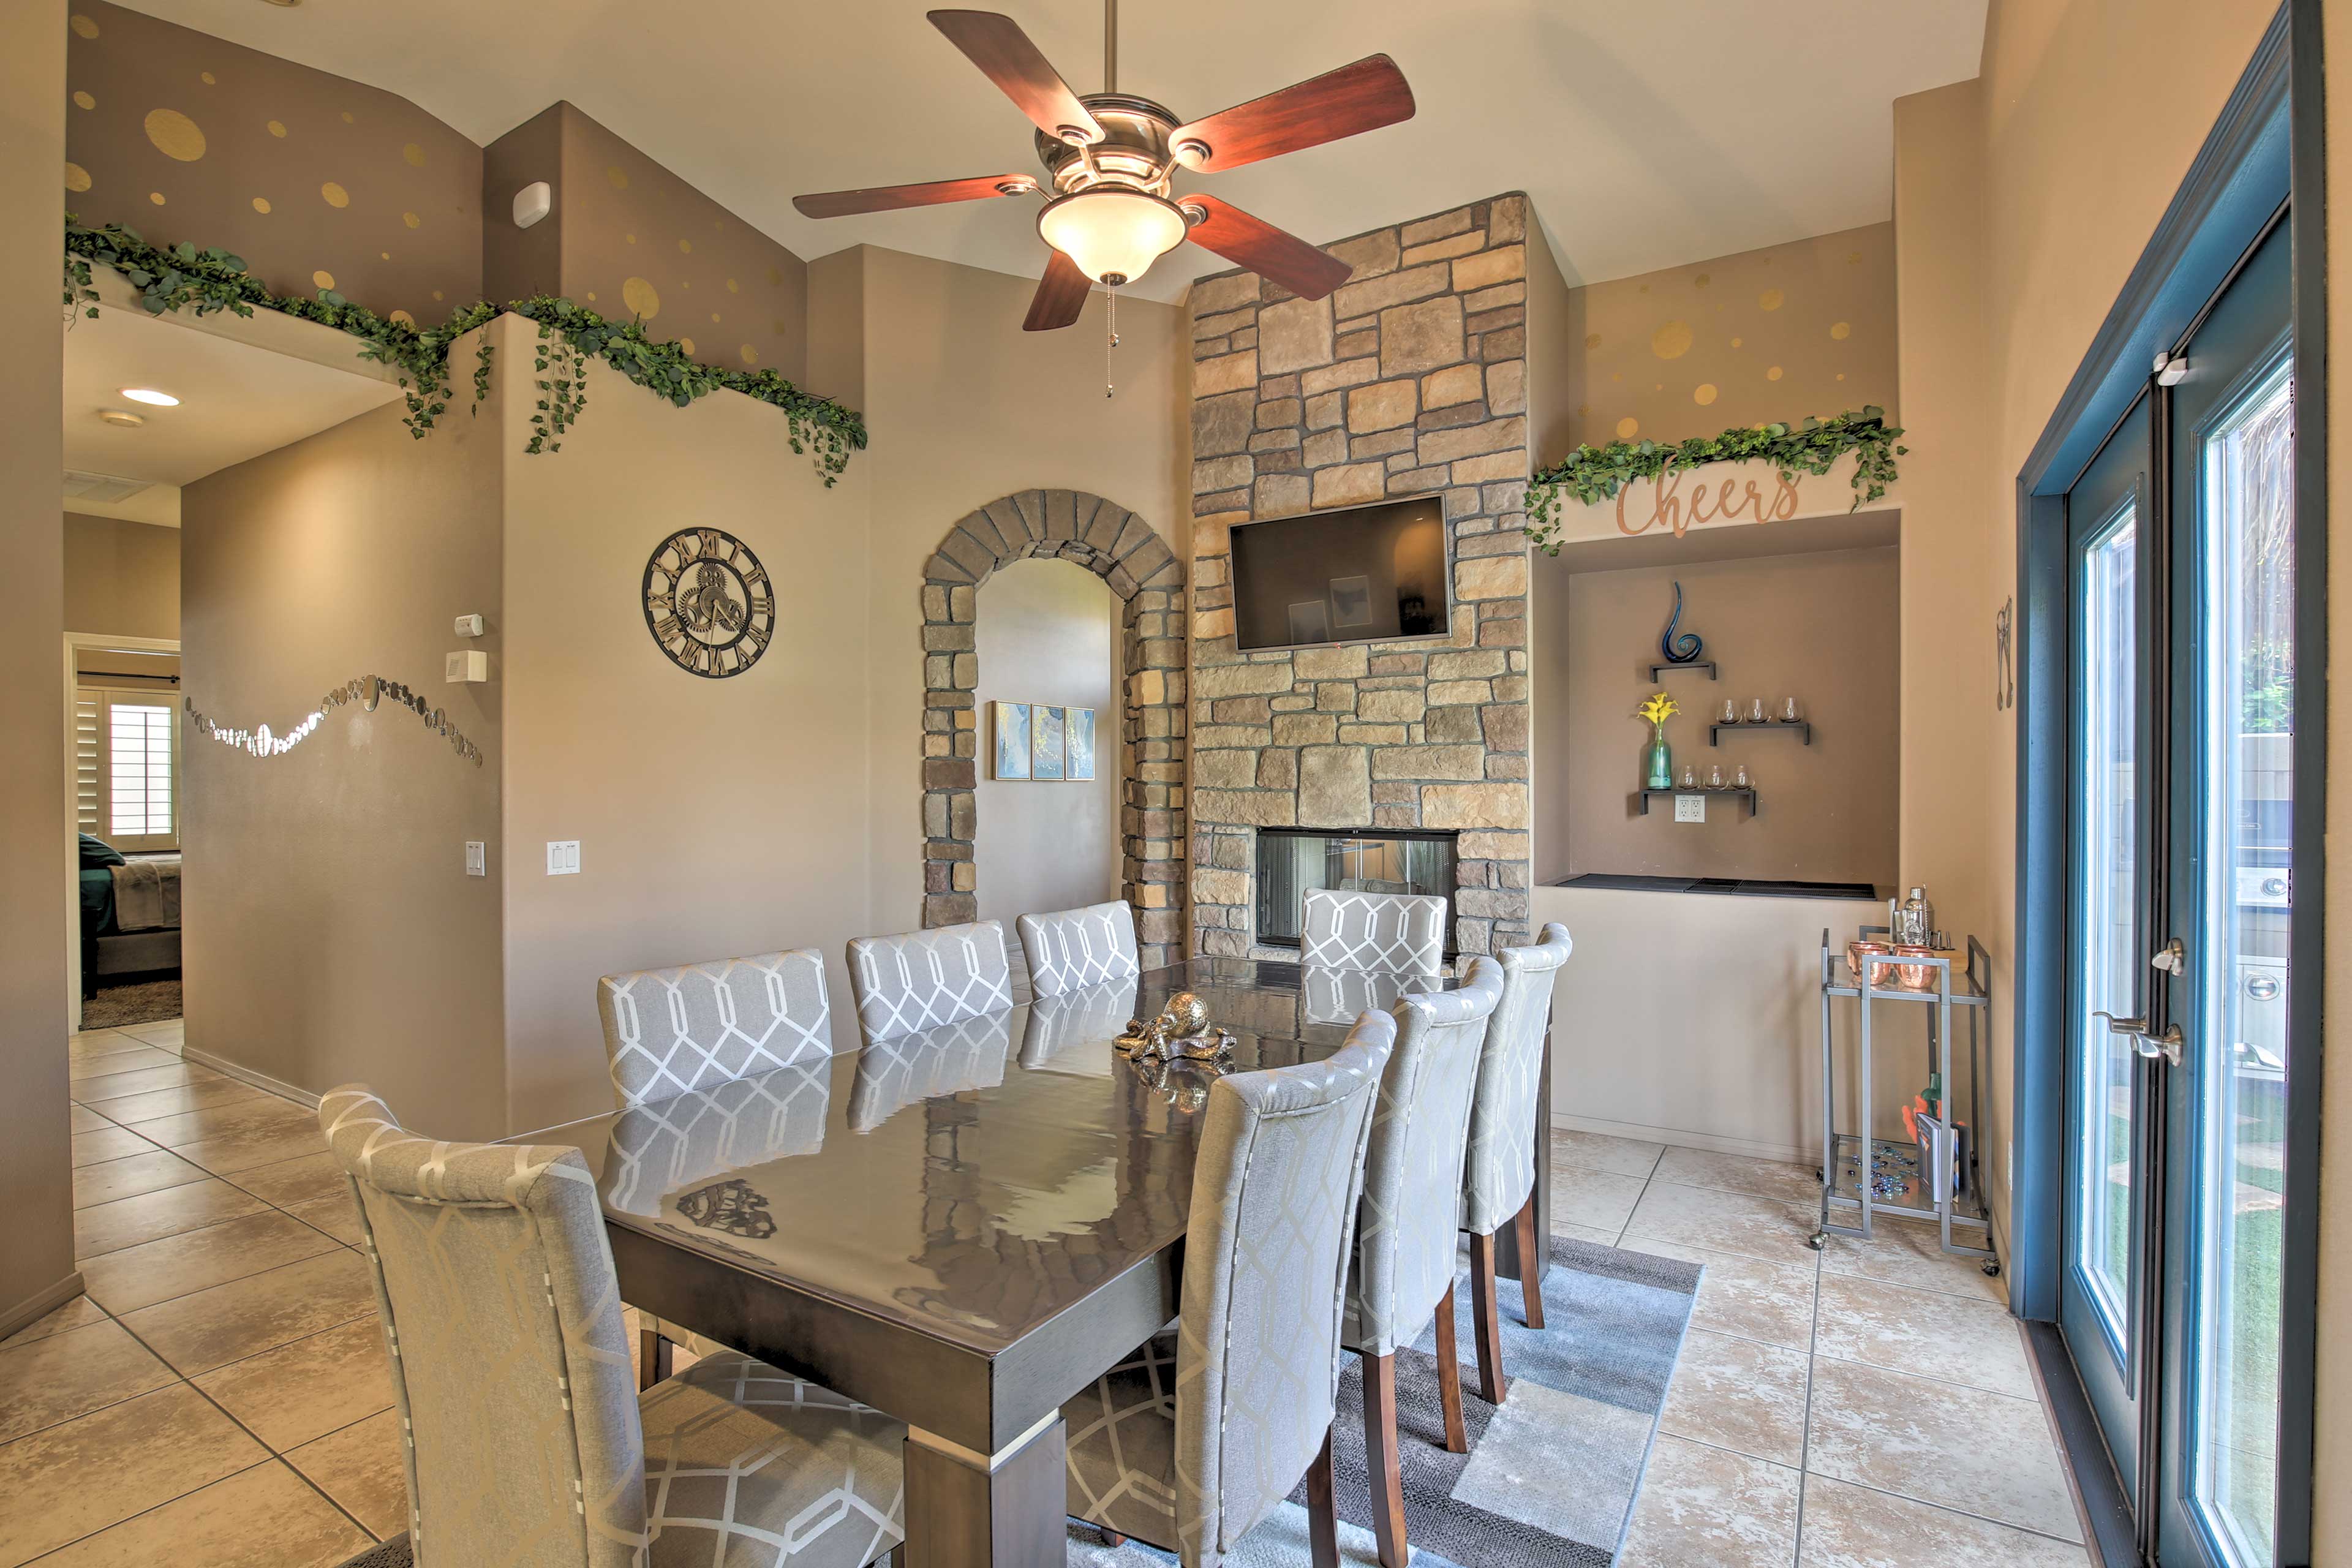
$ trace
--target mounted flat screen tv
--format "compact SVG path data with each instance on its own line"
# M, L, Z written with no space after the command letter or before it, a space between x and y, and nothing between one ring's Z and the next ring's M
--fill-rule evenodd
M1236 525L1232 531L1232 574L1237 647L1244 651L1444 636L1449 628L1448 571L1442 498L1432 495Z

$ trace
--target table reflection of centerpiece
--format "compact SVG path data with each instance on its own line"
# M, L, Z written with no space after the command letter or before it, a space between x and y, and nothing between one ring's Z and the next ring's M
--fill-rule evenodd
M1180 992L1171 996L1163 1011L1148 1026L1139 1018L1130 1018L1127 1029L1114 1039L1114 1049L1137 1059L1179 1058L1222 1063L1229 1060L1236 1046L1235 1036L1211 1022L1206 1002L1192 992Z

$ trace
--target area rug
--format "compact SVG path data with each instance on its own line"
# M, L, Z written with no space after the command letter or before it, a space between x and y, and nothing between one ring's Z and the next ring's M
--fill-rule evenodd
M178 978L101 988L96 995L82 1002L80 1029L89 1031L175 1019L183 1016L182 983Z

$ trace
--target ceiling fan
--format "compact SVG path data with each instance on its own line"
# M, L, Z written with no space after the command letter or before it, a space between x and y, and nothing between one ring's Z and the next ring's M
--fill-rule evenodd
M1176 169L1217 173L1402 121L1416 110L1411 89L1390 57L1376 55L1204 118L1185 121L1157 101L1117 90L1117 0L1106 0L1104 90L1077 95L1011 17L984 11L933 9L927 17L1034 121L1045 177L1020 173L802 195L793 204L806 217L824 218L1050 191L1037 216L1038 233L1054 250L1024 325L1030 331L1074 324L1094 282L1115 288L1138 280L1156 259L1187 238L1304 298L1321 299L1346 280L1351 269L1303 240L1209 195L1171 193Z

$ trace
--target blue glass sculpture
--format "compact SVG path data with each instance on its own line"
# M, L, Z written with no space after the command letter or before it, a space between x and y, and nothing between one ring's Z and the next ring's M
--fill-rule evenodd
M1677 636L1676 629L1684 605L1683 594L1678 581L1674 584L1675 600L1673 611L1660 640L1660 647L1665 662L1681 665L1697 662L1703 651L1703 640L1694 633L1685 632Z

